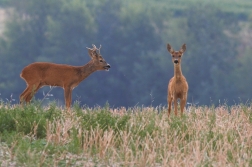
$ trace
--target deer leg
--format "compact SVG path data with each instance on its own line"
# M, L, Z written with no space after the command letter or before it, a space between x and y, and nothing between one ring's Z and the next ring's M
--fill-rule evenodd
M183 111L185 107L187 99L187 93L184 93L183 98L180 100L181 102L180 106L181 110L181 117L183 115Z
M23 103L25 99L24 96L27 92L29 90L29 86L27 86L25 90L20 94L20 104L22 104Z
M29 103L30 99L29 101L30 98L28 97L31 96L32 92L32 87L30 86L28 86L24 93L20 96L23 96L19 99L21 99L21 101L26 101L24 102Z
M69 87L64 87L65 102L66 108L70 109L68 108L70 108L72 99L71 95L72 91L71 93L71 88Z
M25 99L26 103L29 103L34 95L42 85L41 84L37 84L37 87L35 84L32 86L30 86L24 96L25 96Z
M69 108L70 108L72 101L72 89L70 89L69 97L69 101L68 104Z
M177 117L177 108L178 104L177 100L178 100L176 96L174 99L174 112Z
M171 107L173 99L172 95L170 94L169 93L167 98L168 100L168 118L170 115L171 111Z

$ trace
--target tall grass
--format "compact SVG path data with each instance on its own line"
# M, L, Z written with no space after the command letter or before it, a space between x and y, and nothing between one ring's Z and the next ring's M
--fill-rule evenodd
M127 109L123 108L110 108L108 105L104 107L86 108L88 107L81 108L75 105L70 113L52 104L44 109L35 104L23 107L6 105L2 104L0 108L0 166L252 166L252 109L250 105L237 105L229 107L225 106L213 107L189 107L183 117L167 116L167 108L163 107L136 107Z

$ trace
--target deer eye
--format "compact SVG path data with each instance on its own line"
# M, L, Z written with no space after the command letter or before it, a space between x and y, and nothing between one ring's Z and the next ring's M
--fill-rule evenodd
M103 60L100 60L100 62L103 62Z
M172 57L175 57L173 54Z

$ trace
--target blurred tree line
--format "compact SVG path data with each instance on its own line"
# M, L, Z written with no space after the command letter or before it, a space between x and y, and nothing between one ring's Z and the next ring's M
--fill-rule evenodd
M107 102L114 107L123 106L148 105L167 105L167 83L174 73L171 58L166 49L166 44L170 43L177 51L183 43L187 43L187 50L183 56L182 69L189 83L188 103L204 105L218 104L219 102L231 104L245 102L252 98L252 89L249 88L252 83L250 75L252 59L251 55L252 41L251 37L252 31L250 14L226 12L221 10L216 5L205 3L192 3L185 9L170 9L166 0L155 1L147 0L143 1L93 0L1 0L0 4L8 14L4 30L0 38L0 91L2 99L8 99L10 95L18 101L20 93L26 88L25 82L19 76L22 69L30 63L40 61L50 62L73 65L84 65L90 60L86 47L91 47L91 44L102 45L101 54L111 66L110 72L96 72L83 81L73 92L73 101L78 101L83 105L93 106L98 105L103 105ZM55 99L61 106L64 102L63 98L64 94L62 88L54 88L51 92L53 96L49 100ZM42 99L45 94L49 91L50 87L45 87L36 94L36 98Z

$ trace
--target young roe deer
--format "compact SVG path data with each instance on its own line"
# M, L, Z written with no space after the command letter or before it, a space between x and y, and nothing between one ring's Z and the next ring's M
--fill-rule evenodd
M185 77L183 76L181 68L181 64L182 56L186 49L186 44L183 44L180 50L178 51L174 51L170 44L167 44L167 49L170 54L171 54L173 63L174 63L174 77L171 78L168 85L168 98L167 96L168 104L168 117L170 114L171 110L171 106L172 102L173 102L175 110L175 115L177 115L177 100L180 99L180 103L181 115L182 116L185 105L186 105L188 88L188 84Z
M91 59L86 65L80 66L75 66L59 64L50 63L42 62L36 62L29 65L24 68L19 76L26 81L27 86L20 96L20 103L24 102L29 103L33 96L41 87L46 86L58 86L63 88L64 90L65 104L68 109L70 108L72 99L72 91L80 82L88 77L92 73L98 70L109 70L110 66L103 58L100 53L101 45L98 50L94 44L92 48L88 48L88 53Z

